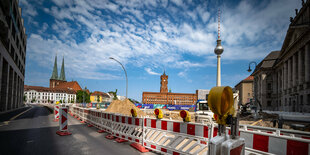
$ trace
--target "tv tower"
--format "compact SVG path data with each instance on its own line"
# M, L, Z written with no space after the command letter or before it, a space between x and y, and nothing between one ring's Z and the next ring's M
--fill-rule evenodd
M217 56L217 75L216 86L221 86L221 65L220 61L222 52L223 54L224 49L221 44L220 33L220 9L218 9L218 36L216 48L215 47L214 52Z

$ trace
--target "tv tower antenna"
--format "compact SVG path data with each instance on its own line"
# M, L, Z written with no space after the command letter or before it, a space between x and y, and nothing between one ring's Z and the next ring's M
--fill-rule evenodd
M217 56L217 73L216 86L221 86L221 62L220 64L221 54L222 54L224 50L221 44L220 33L220 9L218 9L218 36L216 48L215 47L214 52Z
M220 40L220 13L221 13L219 8L218 11L218 40Z

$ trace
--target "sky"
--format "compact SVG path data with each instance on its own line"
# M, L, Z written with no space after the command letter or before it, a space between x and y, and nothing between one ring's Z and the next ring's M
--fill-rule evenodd
M216 56L213 51L216 46L218 23L218 8L221 12L221 25L220 36L224 50L221 59L221 82L223 86L229 86L233 87L243 79L250 75L247 71L250 62L254 61L258 63L271 51L280 50L290 23L289 18L295 16L295 8L301 9L301 0L183 0L119 0L115 1L109 0L19 0L27 36L27 46L25 80L25 85L44 86L48 87L53 68L54 61L56 54L58 59L58 73L60 74L61 61L64 56L66 77L67 81L78 81L82 88L86 87L91 91L101 91L106 92L118 89L118 95L126 96L126 86L125 75L120 65L108 57L113 57L122 63L126 69L128 77L128 97L141 101L143 92L160 92L160 75L165 71L168 76L168 89L176 93L194 93L198 89L210 89L216 85Z

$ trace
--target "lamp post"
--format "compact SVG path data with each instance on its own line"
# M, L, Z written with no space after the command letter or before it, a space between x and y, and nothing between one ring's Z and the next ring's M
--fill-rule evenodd
M119 61L112 57L109 57L109 59L111 59L119 63L123 69L125 73L126 81L126 99L128 95L128 82L127 73L124 67Z
M254 105L256 106L255 113L258 106L256 103L258 102L256 102L256 98L255 87L256 89L255 83L255 79L253 79L253 85L252 89L253 89L252 93L255 95L253 95ZM251 72L252 71L251 67L251 63L252 64L256 65L254 67L254 71L257 65L258 64L254 61L251 61L249 64L249 69L246 71Z

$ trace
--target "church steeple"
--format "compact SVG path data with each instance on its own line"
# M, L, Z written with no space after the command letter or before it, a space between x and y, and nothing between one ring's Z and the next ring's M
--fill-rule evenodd
M55 59L54 66L51 78L50 79L58 80L56 79L58 79L58 75L57 64L57 56L56 54Z
M60 75L59 80L66 81L65 75L64 62L64 58L63 56L62 64L61 71Z

